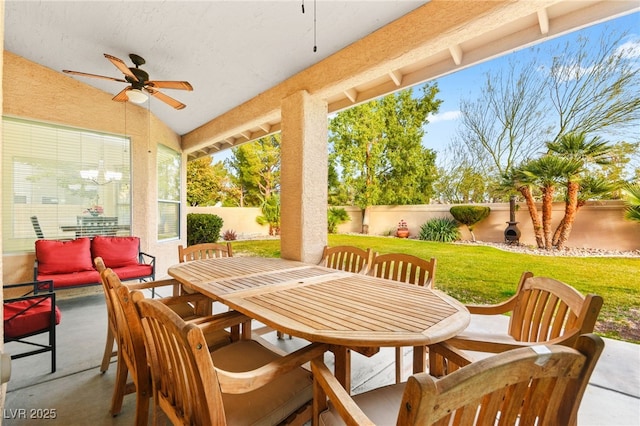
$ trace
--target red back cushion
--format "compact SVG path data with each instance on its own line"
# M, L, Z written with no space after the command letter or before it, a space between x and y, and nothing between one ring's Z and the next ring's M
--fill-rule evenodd
M90 240L87 238L80 238L72 241L60 241L39 239L35 241L35 245L36 257L38 261L38 270L40 274L70 273L91 270L93 269L90 245Z
M139 252L139 237L107 237L97 236L93 238L91 245L92 258L98 257L102 257L106 267L110 268L114 268L138 264Z

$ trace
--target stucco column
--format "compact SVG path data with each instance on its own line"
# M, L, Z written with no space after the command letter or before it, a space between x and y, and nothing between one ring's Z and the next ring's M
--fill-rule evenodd
M287 96L282 103L281 140L281 258L315 263L319 261L327 241L327 183L328 179L327 136L327 103L321 99L314 98L307 91L300 91Z

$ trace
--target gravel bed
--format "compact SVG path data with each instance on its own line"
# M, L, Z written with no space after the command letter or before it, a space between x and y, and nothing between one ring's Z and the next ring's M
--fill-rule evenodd
M628 251L610 250L591 248L584 248L568 247L562 250L555 249L547 250L540 249L536 247L519 244L513 244L476 241L477 242L467 241L457 241L456 244L481 245L495 247L502 250L521 253L544 256L556 256L579 257L640 257L640 250Z

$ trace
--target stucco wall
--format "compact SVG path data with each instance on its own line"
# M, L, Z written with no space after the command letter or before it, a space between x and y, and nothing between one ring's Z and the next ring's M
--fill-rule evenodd
M579 210L568 243L568 247L593 248L627 251L640 249L640 224L624 220L624 204L620 201L605 201L603 202L590 202ZM420 226L430 219L438 217L451 217L449 210L452 205L411 205L407 206L370 206L369 235L389 235L395 232L398 222L403 218L408 224L411 236L419 234ZM267 227L256 227L255 217L260 214L259 209L219 208L199 208L197 211L216 214L224 219L223 230L233 228L238 234L267 235ZM510 215L508 203L485 204L491 208L491 215L475 227L474 232L477 240L492 242L503 242L505 229ZM516 220L521 233L520 242L529 245L536 245L530 218L525 205L520 203L516 215ZM359 233L362 226L362 211L356 207L345 207L351 218L349 222L339 225L338 233ZM564 203L555 203L553 214L554 230L563 215ZM465 227L461 227L462 238L469 240L471 236Z
M132 185L132 235L140 237L142 250L157 257L158 277L166 276L166 269L177 262L177 240L157 242L157 169L156 165L157 147L159 143L181 152L180 137L145 108L131 104L111 101L113 95L91 87L56 70L52 70L29 61L4 50L3 61L4 70L3 83L3 114L75 127L117 134L125 134L131 137ZM3 255L3 282L18 282L33 279L33 253ZM183 239L186 234L186 224L182 223Z

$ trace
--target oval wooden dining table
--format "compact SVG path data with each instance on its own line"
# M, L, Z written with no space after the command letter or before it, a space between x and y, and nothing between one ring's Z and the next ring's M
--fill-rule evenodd
M440 291L390 280L336 270L312 264L278 258L244 257L228 257L193 261L179 264L168 268L168 274L184 285L230 307L279 331L314 342L332 344L335 357L335 374L346 389L350 390L350 348L366 353L368 348L414 346L414 372L425 371L425 347L454 337L467 327L471 317L464 305Z

